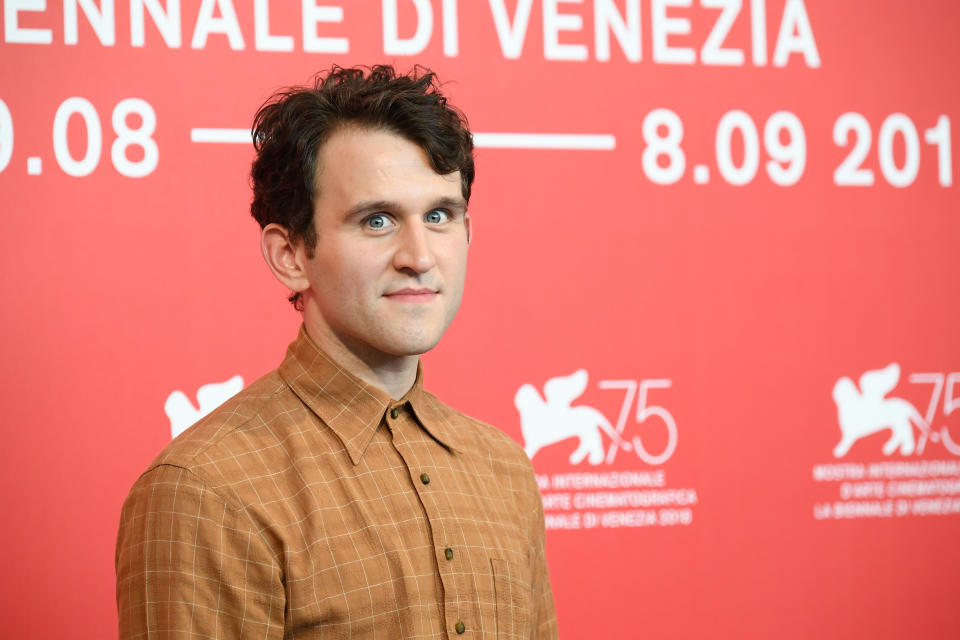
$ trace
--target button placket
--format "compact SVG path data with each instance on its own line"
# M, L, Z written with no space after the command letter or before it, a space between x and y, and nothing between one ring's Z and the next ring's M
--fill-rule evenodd
M459 595L466 586L454 570L452 562L453 548L448 546L450 539L447 524L447 518L455 516L447 502L447 497L437 484L443 479L437 475L436 470L428 466L428 471L435 472L433 480L422 464L431 460L416 454L416 450L406 439L406 427L416 420L397 420L400 411L395 407L387 412L388 419L395 421L396 427L405 426L393 430L393 440L394 446L403 459L414 485L415 492L419 498L432 534L434 549L443 551L437 554L436 566L443 590L441 595L447 612L456 612L459 608ZM453 627L458 636L466 632L465 624L460 616L455 613L456 617L447 619L449 624L455 620ZM392 415L396 409L398 416Z

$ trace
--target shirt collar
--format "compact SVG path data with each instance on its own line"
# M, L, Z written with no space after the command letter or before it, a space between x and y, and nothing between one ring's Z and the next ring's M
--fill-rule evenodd
M435 439L448 449L458 451L457 440L451 423L435 405L436 401L423 390L423 362L418 362L417 376L413 386L401 400L393 400L386 391L364 382L343 368L320 349L307 333L302 324L297 339L289 345L286 356L279 369L280 375L298 397L327 425L331 428L344 445L354 465L358 464L388 410L408 405L418 422Z

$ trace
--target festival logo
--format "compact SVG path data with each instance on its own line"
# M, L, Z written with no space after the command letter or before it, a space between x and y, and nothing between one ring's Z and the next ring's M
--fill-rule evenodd
M843 458L852 452L860 456L881 453L884 457L873 461L818 464L812 468L813 481L828 491L814 506L814 519L884 518L960 514L960 447L951 435L949 424L960 422L950 415L960 409L960 372L913 373L907 377L908 385L901 385L901 367L895 361L885 367L867 371L860 376L858 385L849 377L843 376L833 385L832 396L836 406L840 440L833 448L833 458ZM908 398L923 398L923 387L930 388L924 414ZM949 454L946 459L931 459L929 443L943 447L936 452ZM889 432L887 439L877 448L881 441L871 435Z
M243 380L241 376L236 375L225 382L205 384L197 390L196 397L199 407L195 406L184 392L176 390L170 393L165 402L164 409L171 426L171 437L175 438L189 427L210 413L243 388Z
M532 459L541 448L575 436L580 443L569 459L571 465L576 465L585 459L594 466L605 460L601 431L605 432L615 443L621 444L622 440L601 412L589 406L572 406L573 401L580 397L587 388L588 376L586 370L580 369L570 375L552 378L545 383L543 396L530 384L521 385L515 396L515 405L520 414L525 453Z
M927 441L941 442L950 453L960 456L960 447L953 441L946 424L937 432L931 431L930 425L934 419L941 395L945 390L943 413L946 417L960 407L960 397L953 398L953 388L960 380L960 374L924 373L912 374L909 379L913 384L932 384L932 391L926 417L922 416L912 403L899 397L886 397L897 387L901 374L900 366L895 362L882 369L866 371L859 379L859 389L849 377L841 377L833 387L833 398L837 407L841 439L832 452L838 458L845 456L856 441L866 436L888 429L892 434L882 448L883 455L889 455L898 450L904 456L923 453ZM919 434L919 439L914 439L914 426Z
M883 454L889 455L898 449L904 455L911 455L916 449L912 424L918 428L924 441L929 435L929 427L914 406L904 399L884 397L897 386L900 376L900 366L896 363L892 363L883 369L868 371L860 377L860 388L848 377L841 377L833 387L833 398L838 408L838 420L842 437L832 453L838 458L843 457L859 438L887 429L891 430L891 436L883 447Z
M573 402L587 390L589 376L585 369L580 369L569 375L551 378L543 386L543 397L532 384L524 384L518 389L514 401L520 416L525 451L531 459L544 447L575 437L579 440L579 445L569 458L570 465L577 465L585 459L590 465L611 464L619 450L634 451L640 459L651 465L660 465L672 456L677 444L678 434L674 418L664 407L647 405L648 391L652 388L669 388L672 384L670 380L663 379L629 380L602 380L597 384L600 389L624 390L623 404L615 426L597 409L584 405L573 406ZM667 444L665 450L653 455L645 449L638 434L628 440L623 436L634 400L637 399L636 424L642 424L650 418L659 418L667 432ZM605 453L602 434L606 434L611 441Z
M553 377L544 382L542 394L533 384L522 384L513 398L519 415L525 451L532 460L543 450L572 439L576 439L576 447L566 460L571 467L552 473L537 473L537 480L543 499L546 527L550 529L579 529L687 525L693 523L693 508L698 502L696 490L691 488L675 488L668 485L665 465L677 449L678 431L674 417L664 406L649 404L649 391L672 388L670 379L598 380L595 388L622 393L620 411L613 421L599 409L577 401L589 388L590 376L584 368L570 374ZM640 436L650 434L649 429L663 429L666 437L661 450L651 451ZM624 470L621 463L615 471L612 467L620 451L635 453L633 468Z

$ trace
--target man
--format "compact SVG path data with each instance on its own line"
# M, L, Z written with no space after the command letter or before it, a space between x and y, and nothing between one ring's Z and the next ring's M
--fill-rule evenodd
M471 137L464 118L446 102L432 73L419 69L404 77L381 65L368 70L335 68L318 78L314 87L282 91L261 108L254 121L253 214L262 228L261 249L272 272L290 291L304 322L279 369L258 380L172 442L135 483L123 507L117 551L117 593L121 637L296 638L555 638L556 622L545 560L542 506L529 460L509 437L444 405L423 389L418 355L436 346L461 302L472 222L467 210L474 173Z

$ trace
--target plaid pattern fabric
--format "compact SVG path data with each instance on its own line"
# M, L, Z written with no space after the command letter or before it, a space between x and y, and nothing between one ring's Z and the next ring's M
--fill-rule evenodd
M116 559L120 638L556 638L556 619L545 559L542 505L529 459L508 436L451 409L423 390L421 372L412 390L399 401L353 377L325 356L301 329L280 368L250 386L169 444L134 485L122 509Z

